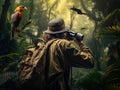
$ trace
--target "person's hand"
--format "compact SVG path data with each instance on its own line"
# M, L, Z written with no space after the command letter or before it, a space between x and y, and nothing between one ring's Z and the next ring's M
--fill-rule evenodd
M73 38L74 42L78 44L80 47L84 45L83 41L79 41L75 38Z

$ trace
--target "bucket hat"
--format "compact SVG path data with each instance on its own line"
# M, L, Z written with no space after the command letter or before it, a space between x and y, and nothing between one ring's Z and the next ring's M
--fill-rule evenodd
M52 20L48 23L48 28L45 32L44 30L44 33L52 34L55 34L65 32L69 30L69 27L65 26L64 20L61 18L57 18Z

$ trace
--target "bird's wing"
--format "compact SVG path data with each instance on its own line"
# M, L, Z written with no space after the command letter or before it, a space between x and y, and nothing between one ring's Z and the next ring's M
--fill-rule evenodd
M11 17L11 24L15 24L13 25L18 26L20 22L21 19L19 17L19 13L16 12L12 14Z
M78 13L78 14L82 14L82 13L81 9L78 9L74 7L70 9L72 10Z

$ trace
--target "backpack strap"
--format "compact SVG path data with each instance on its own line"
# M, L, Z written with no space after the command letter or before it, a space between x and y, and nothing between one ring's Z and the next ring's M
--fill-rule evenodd
M48 79L48 75L50 62L49 57L50 59L49 54L49 48L53 42L57 40L58 39L54 39L50 40L45 46L46 46L46 55L45 68L45 79L46 85L45 86L45 90L49 90Z

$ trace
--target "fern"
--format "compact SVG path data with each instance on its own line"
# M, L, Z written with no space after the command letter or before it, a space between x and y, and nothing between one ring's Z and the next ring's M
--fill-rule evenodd
M108 67L107 68L106 73L105 71L106 85L106 89L104 90L120 90L120 62L118 59L118 61Z
M120 9L116 9L114 10L107 15L104 19L99 22L99 25L102 25L103 24L112 17L116 14L120 12Z
M116 24L116 25L105 27L98 31L98 33L97 31L95 35L97 39L98 38L99 38L104 35L112 35L113 37L113 35L119 38L120 36L120 24Z
M120 61L118 61L116 62L107 68L106 73L107 83L118 83L119 82L120 84L120 76L119 78L120 74L120 71L119 73L120 69Z
M117 25L105 27L106 30L111 30L112 31L119 32L120 34L120 24Z
M81 78L79 78L75 80L74 81L74 88L77 88L74 90L102 90L104 86L105 80L102 72L98 72L97 70L93 70L93 71Z

